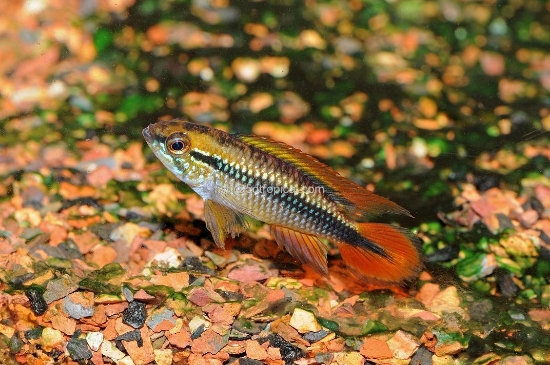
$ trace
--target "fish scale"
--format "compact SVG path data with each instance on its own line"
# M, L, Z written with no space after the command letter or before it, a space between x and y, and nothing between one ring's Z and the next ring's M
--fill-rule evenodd
M152 124L143 131L144 137L155 154L168 169L205 199L205 221L217 245L223 248L226 235L234 236L247 229L245 215L269 224L274 238L281 247L285 247L294 257L307 264L322 275L328 275L327 247L319 238L328 239L337 245L345 262L356 276L369 282L394 283L409 279L417 273L421 265L416 238L406 230L395 226L368 222L369 216L387 213L408 214L406 210L391 201L379 196L348 180L314 158L282 143L255 136L231 135L216 129L179 120Z
M297 174L287 175L289 168L275 161L271 161L271 171L256 167L263 161L261 155L252 153L250 150L234 149L232 157L245 162L234 168L234 173L224 172L227 159L223 155L219 157L220 164L214 158L209 161L202 160L216 167L215 179L220 182L219 185L234 193L227 196L227 204L237 210L241 210L256 219L270 223L274 223L282 217L282 224L298 229L315 230L315 233L324 234L329 232L317 231L319 219L309 215L307 209L299 212L293 212L289 202L281 196L276 196L272 194L253 194L252 187L257 186L271 187L279 190L292 188L299 191L301 181L296 181ZM319 206L323 197L314 196L313 202L306 201L303 196L297 196L293 194L285 194L284 198L290 196L297 199L303 200L310 205ZM334 216L335 221L343 221L342 217L336 214L333 206L324 216ZM268 179L256 178L255 175L262 176L267 172ZM244 183L253 175L254 184ZM290 214L283 214L286 210ZM197 160L201 161L195 153ZM243 157L244 153L249 156ZM243 180L244 175L247 179ZM313 187L313 184L308 184Z
M256 219L269 223L281 221L283 225L290 226L297 229L315 230L317 221L315 218L303 213L293 212L287 201L278 200L274 200L274 194L253 194L251 186L229 176L223 173L218 172L216 178L220 180L221 185L229 187L231 191L244 192L241 194L236 194L232 195L228 203L233 207L240 205L244 205L247 213ZM268 182L270 175L273 175L273 187L280 189L284 188L288 189L291 186L298 187L298 182L292 180L276 170L268 173ZM252 172L248 175L263 175L263 170L253 166L254 160L250 160L247 170ZM265 186L272 183L261 182L255 185ZM315 200L318 205L320 197ZM330 215L333 210L329 210Z

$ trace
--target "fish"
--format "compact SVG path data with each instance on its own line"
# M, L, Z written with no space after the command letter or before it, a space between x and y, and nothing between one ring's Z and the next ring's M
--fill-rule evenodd
M337 246L344 262L355 276L368 283L402 284L414 278L421 268L421 256L417 238L409 231L396 225L369 222L374 217L386 213L411 215L408 211L387 198L378 195L347 179L322 162L292 146L261 136L232 134L201 124L191 123L184 119L156 122L143 129L143 136L152 151L165 167L204 199L204 214L206 225L218 247L224 248L227 236L235 237L249 228L250 217L268 224L272 236L279 246L287 250L294 258L307 265L322 276L329 277L327 257L328 247L324 240L329 241Z

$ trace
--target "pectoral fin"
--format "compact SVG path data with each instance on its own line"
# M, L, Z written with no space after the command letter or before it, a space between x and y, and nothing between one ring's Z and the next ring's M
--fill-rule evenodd
M293 257L308 265L318 273L324 276L328 276L327 255L327 247L315 236L306 234L283 227L274 225L271 225L271 233L280 247L284 247Z
M225 206L210 200L205 200L204 204L205 208L204 214L207 228L211 233L216 244L219 248L224 248L227 234L231 234L232 237L234 237L247 228L248 223L243 215Z

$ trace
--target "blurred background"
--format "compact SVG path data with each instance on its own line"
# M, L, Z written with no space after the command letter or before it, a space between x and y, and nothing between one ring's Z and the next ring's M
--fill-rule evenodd
M430 206L450 195L450 182L472 179L485 188L498 185L501 178L517 187L526 172L550 174L548 158L541 158L536 146L545 147L550 129L550 4L546 1L351 1L152 1L112 0L78 1L33 0L4 2L1 6L0 116L3 128L0 144L9 145L45 136L50 142L63 140L67 144L94 137L115 139L114 144L141 139L140 129L153 121L185 116L199 123L211 123L233 132L262 134L275 137L313 154L363 184L372 183L398 200L400 193L412 212L446 207Z

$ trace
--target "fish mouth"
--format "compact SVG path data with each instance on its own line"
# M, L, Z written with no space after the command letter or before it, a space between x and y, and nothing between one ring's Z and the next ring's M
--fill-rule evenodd
M142 134L148 144L150 142L155 138L153 138L153 134L151 130L151 125L148 126L142 130Z

